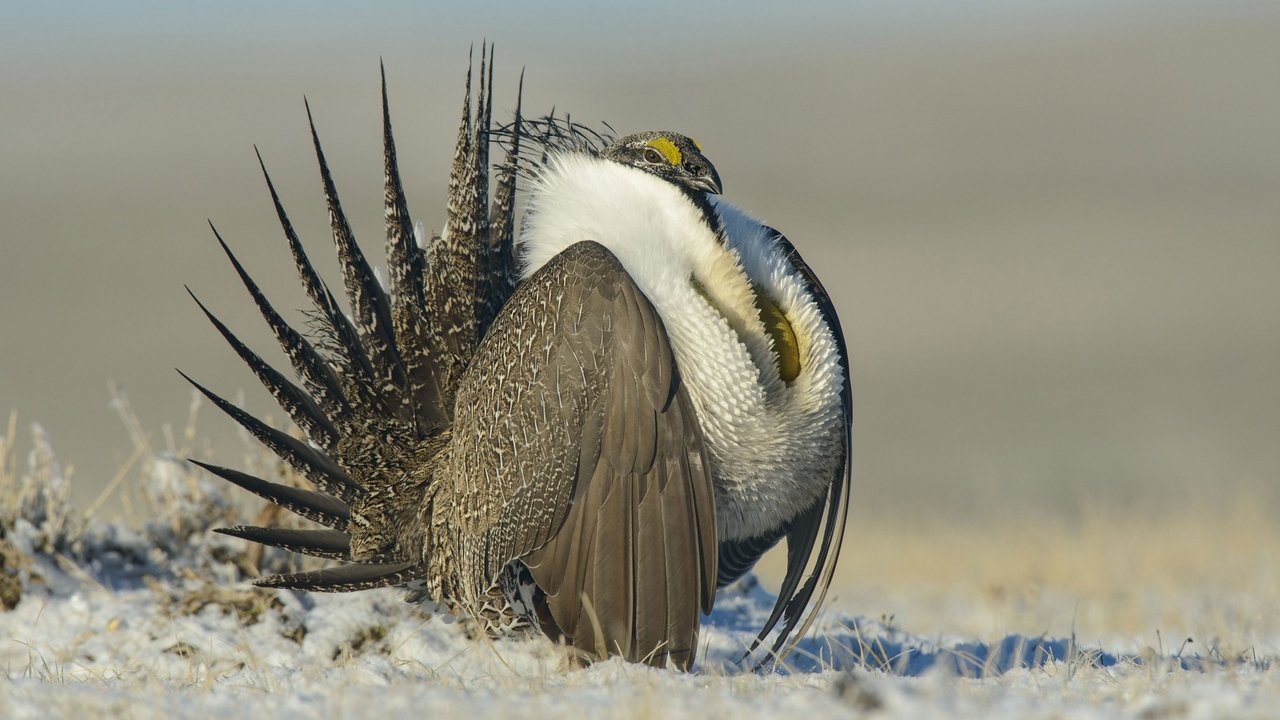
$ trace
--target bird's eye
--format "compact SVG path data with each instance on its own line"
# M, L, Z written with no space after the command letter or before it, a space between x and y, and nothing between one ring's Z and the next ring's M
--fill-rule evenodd
M665 164L666 160L662 153L653 148L646 148L643 155L646 162L654 164Z

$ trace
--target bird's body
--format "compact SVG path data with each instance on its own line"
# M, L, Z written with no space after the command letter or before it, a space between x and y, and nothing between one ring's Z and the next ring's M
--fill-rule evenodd
M228 528L228 534L352 564L265 579L266 586L335 591L409 582L431 598L494 627L525 621L590 658L618 654L633 660L689 667L696 652L700 615L710 611L716 587L743 575L769 547L786 537L789 567L778 604L760 638L786 617L773 651L778 654L816 592L820 604L839 546L848 487L849 390L842 335L825 293L786 239L718 198L720 179L694 142L676 133L648 133L590 141L553 119L503 128L510 150L489 208L488 152L492 83L481 68L481 101L473 123L468 99L450 183L449 219L444 232L421 249L412 239L385 103L389 288L382 288L356 246L316 142L352 316L348 319L310 265L272 187L271 191L305 287L317 308L319 347L286 326L232 256L233 262L303 382L299 388L263 362L214 318L217 327L308 435L310 447L271 429L201 387L204 392L317 486L318 492L288 488L215 466L204 467L329 529ZM524 169L527 210L516 250L514 213L517 167L532 146L541 156Z
M526 277L579 241L592 240L611 250L662 316L680 371L689 389L715 465L717 524L721 540L740 540L764 535L779 527L778 517L789 519L809 509L826 491L843 462L844 420L840 394L844 380L836 337L781 247L778 234L721 199L712 200L710 215L693 203L680 188L641 170L582 153L554 154L529 190L529 208L521 238ZM796 346L784 348L766 329L760 307L765 303L779 309L790 326ZM779 369L782 353L797 355L799 373L785 381Z

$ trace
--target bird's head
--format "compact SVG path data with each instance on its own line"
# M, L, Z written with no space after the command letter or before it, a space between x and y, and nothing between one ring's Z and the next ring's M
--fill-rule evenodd
M697 142L682 134L666 131L648 131L625 136L615 141L603 150L603 158L645 171L687 190L715 194L722 193L722 185L716 169L703 154Z

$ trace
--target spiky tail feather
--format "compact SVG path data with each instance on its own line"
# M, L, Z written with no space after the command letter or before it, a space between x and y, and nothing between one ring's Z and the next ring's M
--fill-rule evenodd
M390 292L382 288L355 239L322 149L308 102L306 109L345 290L352 311L349 318L313 267L258 153L264 178L304 289L314 305L316 341L291 327L274 308L215 229L214 234L301 381L296 385L254 352L192 294L201 311L306 434L309 444L270 426L183 374L184 378L317 488L310 490L274 483L231 469L192 460L206 470L327 529L305 530L240 526L219 529L222 534L323 558L355 562L310 572L273 575L256 581L263 587L342 591L401 584L425 577L420 545L387 539L394 514L385 507L389 498L400 494L399 505L416 505L406 494L424 492L430 462L450 424L455 388L482 334L515 286L514 202L517 138L490 210L488 148L493 102L493 49L485 46L481 52L480 89L473 115L469 67L464 109L451 176L445 236L424 253L415 241L392 134L384 70L382 74L386 239Z

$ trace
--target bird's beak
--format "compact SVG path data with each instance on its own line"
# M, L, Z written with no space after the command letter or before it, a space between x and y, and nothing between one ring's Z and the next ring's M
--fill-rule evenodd
M688 184L691 188L712 194L722 194L722 185L718 174L714 168L709 168L707 173L689 179Z

